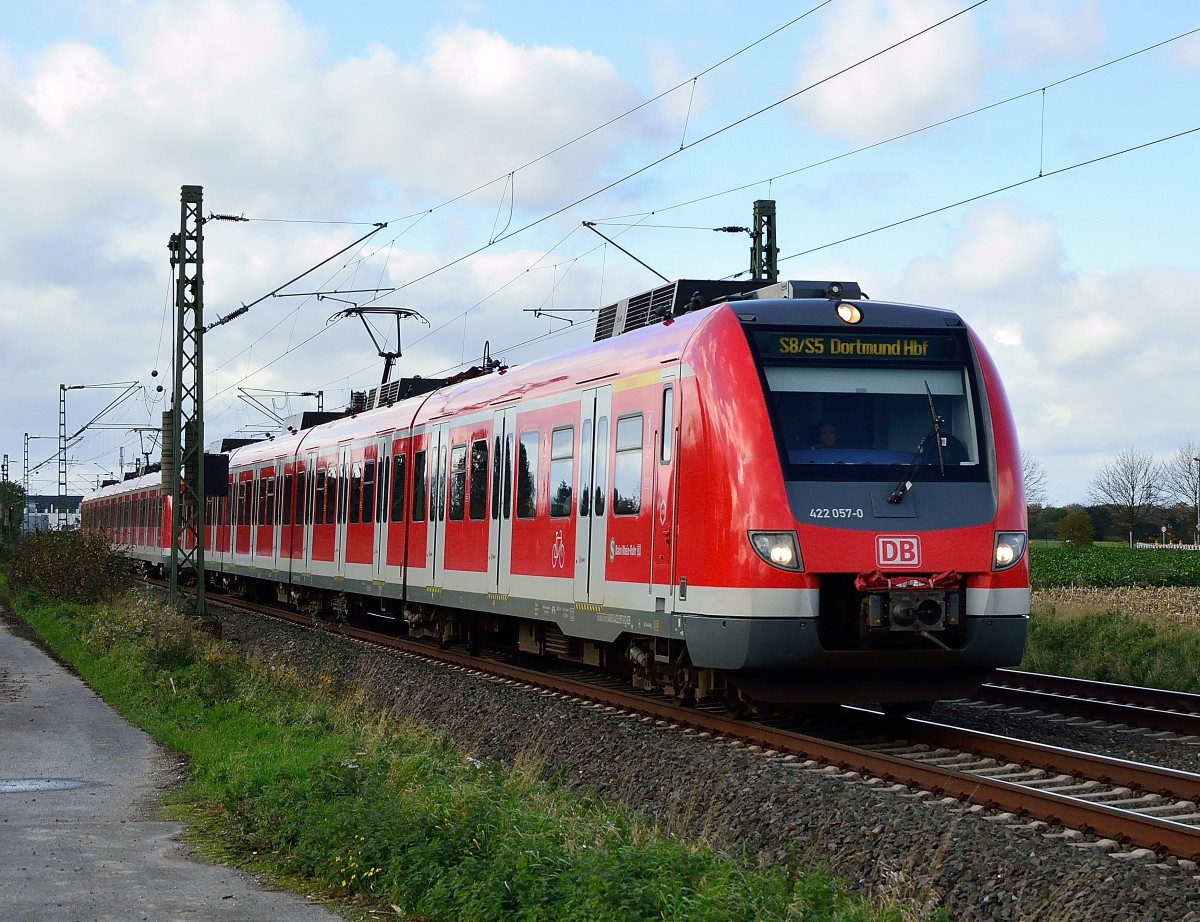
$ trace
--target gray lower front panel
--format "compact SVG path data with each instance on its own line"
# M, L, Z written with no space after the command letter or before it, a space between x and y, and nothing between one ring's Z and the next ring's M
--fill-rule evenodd
M692 660L696 666L726 670L763 670L800 669L808 671L845 673L852 670L889 669L901 665L906 669L987 669L1018 664L1022 658L1028 627L1028 617L1005 616L966 618L967 639L960 650L943 650L931 644L928 650L825 650L819 642L816 619L767 619L684 616L684 633Z
M820 646L815 619L728 619L708 617L687 617L683 628L694 665L729 671L733 682L756 701L786 703L867 703L918 702L972 696L996 668L1020 664L1029 623L1026 616L967 618L967 641L961 650L928 649L827 651Z

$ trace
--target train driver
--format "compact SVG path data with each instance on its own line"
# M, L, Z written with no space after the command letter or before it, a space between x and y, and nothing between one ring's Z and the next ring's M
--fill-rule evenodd
M838 437L836 425L828 421L823 421L818 428L817 438L817 442L813 445L813 449L833 449L837 447L837 441Z

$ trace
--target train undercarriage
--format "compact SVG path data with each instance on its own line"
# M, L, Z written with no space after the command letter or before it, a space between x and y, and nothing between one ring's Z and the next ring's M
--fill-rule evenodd
M684 640L626 633L609 643L567 635L553 622L475 612L427 603L408 602L227 573L210 575L209 588L245 601L277 604L331 624L367 624L387 632L434 642L441 647L461 646L474 656L487 647L570 663L622 678L636 688L665 695L687 705L724 703L733 714L745 715L757 712L769 701L785 701L747 675L742 688L728 671L695 666ZM917 649L949 651L962 643L959 593L938 591L859 592L846 580L834 580L824 588L817 626L822 647L837 654L859 652L893 653ZM921 707L935 696L916 688L910 698L884 705L885 710L900 714ZM838 696L824 697L810 685L799 685L795 699L834 702ZM900 612L899 623L891 630L881 630L881 623ZM163 567L142 563L137 568L162 575ZM810 670L787 670L801 677Z

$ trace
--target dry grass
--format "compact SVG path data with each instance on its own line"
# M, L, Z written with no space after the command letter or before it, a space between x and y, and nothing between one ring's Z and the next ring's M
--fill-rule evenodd
M1035 590L1032 595L1032 607L1035 613L1053 609L1060 618L1067 619L1082 617L1094 613L1111 612L1128 616L1200 627L1200 587L1114 588L1071 587Z

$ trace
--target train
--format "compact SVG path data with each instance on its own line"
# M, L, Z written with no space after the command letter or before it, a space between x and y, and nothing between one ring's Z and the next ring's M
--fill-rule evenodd
M680 280L602 308L591 344L510 369L497 362L451 381L385 383L345 415L226 451L229 489L207 501L203 535L206 586L328 617L378 619L396 631L475 649L492 642L625 675L634 684L690 703L718 699L755 704L878 704L895 711L973 694L995 669L1020 663L1028 631L1030 589L1026 510L1018 437L1000 375L979 336L952 310L869 299L854 282ZM161 572L169 560L171 493L155 472L101 487L82 501L83 528L102 532L141 566Z

